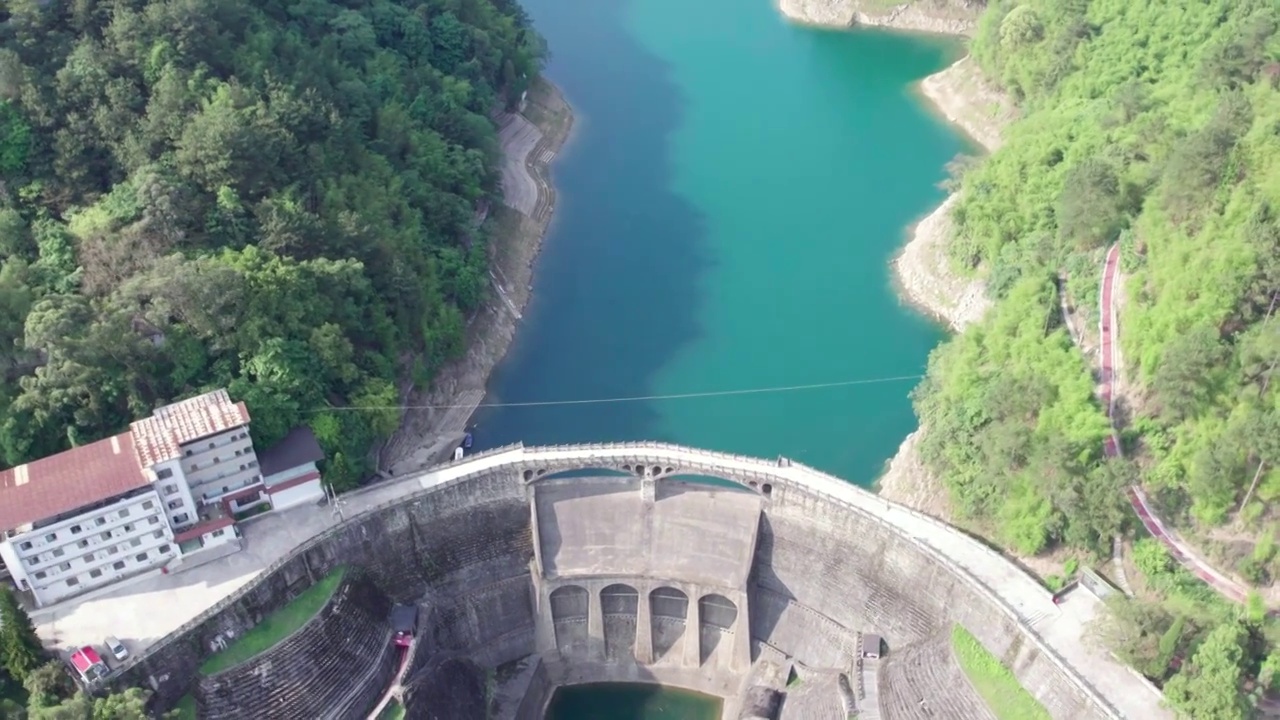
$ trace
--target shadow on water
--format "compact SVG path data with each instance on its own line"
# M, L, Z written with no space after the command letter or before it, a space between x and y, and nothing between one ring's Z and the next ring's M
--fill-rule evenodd
M547 72L576 110L575 135L551 172L559 194L556 216L537 268L535 294L510 353L492 378L486 403L513 403L645 395L657 370L681 347L702 333L691 310L700 300L697 281L710 265L704 246L705 222L699 212L672 192L673 162L670 136L680 126L684 103L667 64L642 48L625 30L626 2L566 3L559 0L533 0L524 4L555 50ZM517 441L532 444L642 439L655 432L656 416L648 403L490 408L477 416L477 444L486 448ZM600 186L617 189L611 196L598 192Z

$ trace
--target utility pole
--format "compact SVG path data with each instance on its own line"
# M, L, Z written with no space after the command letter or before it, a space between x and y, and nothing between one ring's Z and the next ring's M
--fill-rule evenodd
M346 500L338 497L329 484L322 484L324 489L326 498L333 509L333 512L339 523L344 521L345 517L342 509L346 504Z

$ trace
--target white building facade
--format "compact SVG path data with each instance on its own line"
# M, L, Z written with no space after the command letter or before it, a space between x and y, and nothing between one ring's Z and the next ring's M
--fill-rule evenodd
M295 429L275 453L271 488L267 484L249 433L249 415L243 403L234 403L223 389L159 408L152 416L131 424L131 431L0 472L0 557L18 589L29 593L38 606L45 606L169 564L177 559L237 541L236 514L272 508L274 496L289 505L323 496L316 462L323 457L309 429Z

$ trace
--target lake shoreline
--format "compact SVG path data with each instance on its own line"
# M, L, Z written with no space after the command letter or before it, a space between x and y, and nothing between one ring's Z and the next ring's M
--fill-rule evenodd
M540 131L542 137L528 149L522 165L535 187L536 198L528 214L502 204L493 208L489 214L496 225L489 267L491 283L487 302L469 319L464 344L466 354L444 363L427 388L407 388L401 395L407 409L396 433L384 445L378 454L379 475L394 476L416 471L445 460L462 439L477 404L484 398L490 377L512 345L534 288L534 268L554 218L556 191L549 172L550 165L572 140L578 122L573 110L560 89L544 77L537 78L518 117L523 118Z

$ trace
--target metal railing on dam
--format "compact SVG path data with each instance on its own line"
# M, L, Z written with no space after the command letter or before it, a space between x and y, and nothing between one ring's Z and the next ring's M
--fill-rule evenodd
M694 474L723 478L783 505L791 488L867 517L917 548L937 564L964 581L995 607L1104 715L1112 717L1151 718L1168 716L1154 688L1101 651L1085 649L1079 636L1073 638L1074 647L1054 647L1052 638L1042 637L1033 626L1035 620L1055 610L1050 592L1002 555L959 530L929 516L885 500L872 493L826 473L783 458L768 460L665 443L630 442L532 447L516 444L486 451L402 477L401 482L417 481L420 488L354 515L303 542L246 584L157 643L153 650L195 628L245 597L257 584L297 556L310 551L352 525L443 488L507 472L530 483L563 471L597 469L619 470L646 477ZM147 657L151 652L140 654L121 669L126 670ZM1117 673L1130 692L1117 693Z

